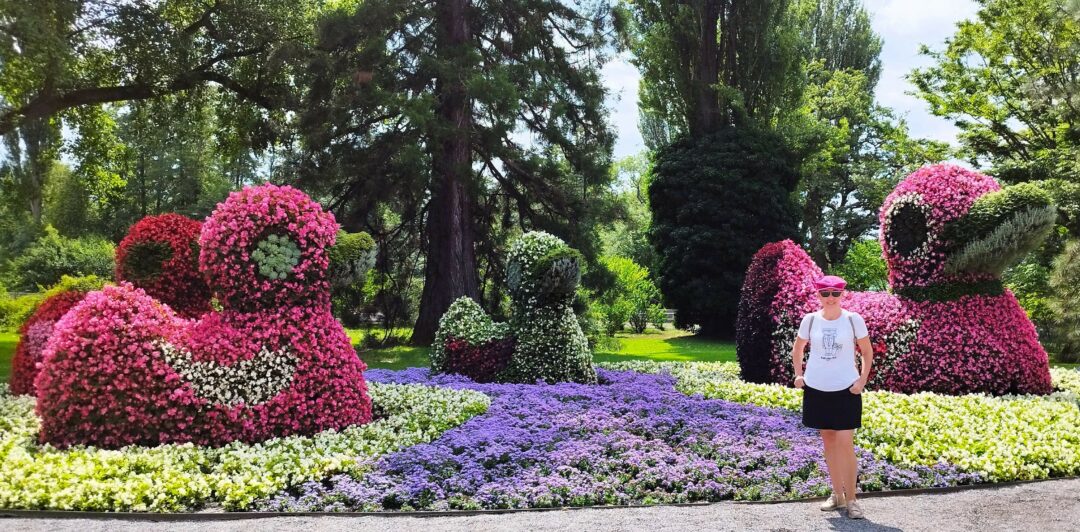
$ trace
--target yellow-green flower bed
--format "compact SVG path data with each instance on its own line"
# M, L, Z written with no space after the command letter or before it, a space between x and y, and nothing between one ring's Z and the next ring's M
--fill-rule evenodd
M994 482L1080 475L1080 372L1056 368L1051 371L1056 392L1048 396L991 396L980 394L953 396L925 393L910 395L873 391L864 393L863 427L856 432L855 444L879 457L907 466L944 462L958 466L965 471L981 473ZM619 368L650 372L665 371L678 378L678 390L688 394L797 411L801 409L801 391L784 386L747 383L738 379L738 365L733 363L644 363L618 363Z
M4 388L0 394L0 508L102 511L184 511L216 502L231 510L245 510L253 501L305 481L320 480L336 472L360 473L371 458L415 444L431 441L446 431L487 410L490 398L478 392L424 386L368 383L376 414L382 417L369 424L339 431L326 431L310 437L297 436L274 439L258 444L233 443L221 448L203 448L189 444L152 447L129 447L113 451L81 446L65 450L35 443L39 427L32 398L9 396Z

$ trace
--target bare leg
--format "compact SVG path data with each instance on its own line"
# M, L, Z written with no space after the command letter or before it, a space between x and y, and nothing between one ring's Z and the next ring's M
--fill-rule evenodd
M851 501L856 499L857 476L857 472L858 465L853 443L854 430L836 431L834 450L838 457L837 461L842 463L842 482L844 486L845 500Z
M842 499L845 493L844 488L844 481L842 457L840 455L836 437L837 431L833 430L822 429L820 432L824 446L824 452L830 481L833 487L833 493Z

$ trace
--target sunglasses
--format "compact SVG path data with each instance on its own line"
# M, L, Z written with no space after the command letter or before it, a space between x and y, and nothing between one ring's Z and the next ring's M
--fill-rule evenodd
M818 292L822 297L840 297L844 291L838 290L830 291L828 290L822 290Z

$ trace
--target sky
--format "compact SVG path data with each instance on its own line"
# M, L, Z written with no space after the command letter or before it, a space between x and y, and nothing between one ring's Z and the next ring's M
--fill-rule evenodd
M930 64L929 58L918 55L919 44L925 44L936 51L943 48L945 39L955 34L955 24L961 20L972 19L977 11L978 4L971 0L865 0L864 4L871 15L874 31L883 39L882 62L882 74L876 90L877 102L896 111L907 120L912 136L945 141L955 145L957 129L950 121L930 115L926 103L915 96L907 95L915 89L904 77L913 69ZM637 90L639 78L637 70L623 57L609 63L603 70L603 80L613 94L608 104L612 110L611 119L618 135L614 149L615 159L638 153L645 148L637 127Z

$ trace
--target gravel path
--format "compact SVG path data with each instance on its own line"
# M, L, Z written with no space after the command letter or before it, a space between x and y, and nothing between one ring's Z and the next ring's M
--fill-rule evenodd
M452 517L294 517L221 521L149 522L118 519L98 520L0 518L0 530L47 530L74 532L161 530L181 532L199 532L233 530L292 530L326 532L337 530L360 531L428 530L474 532L493 530L549 530L570 531L619 530L639 532L744 530L941 531L984 532L1008 530L1057 531L1080 531L1080 479L1067 479L987 489L978 489L939 494L866 498L861 502L868 519L848 520L842 512L820 512L817 502L756 505L726 502L704 506L577 510Z

